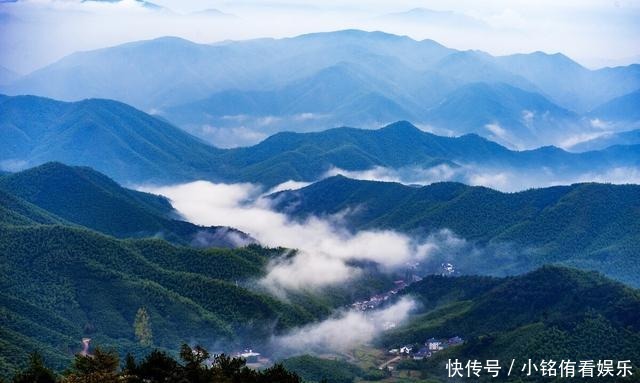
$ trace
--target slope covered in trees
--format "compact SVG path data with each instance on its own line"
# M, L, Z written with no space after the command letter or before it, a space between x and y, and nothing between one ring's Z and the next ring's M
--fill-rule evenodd
M636 185L614 185L589 183L528 190L516 193L503 193L483 187L473 187L455 183L438 183L422 187L413 187L392 183L352 180L338 175L296 191L285 191L272 196L275 208L299 219L303 219L311 215L321 216L350 211L344 218L350 229L395 229L421 237L445 229L488 250L484 252L469 252L447 260L459 266L459 270L465 273L482 273L520 272L548 262L561 262L589 269L596 269L625 282L640 285L637 275L640 268L636 255L640 249L640 188ZM501 254L490 249L501 244L512 246Z
M216 150L172 125L122 103L109 100L92 99L69 103L33 96L18 96L0 98L0 136L3 144L0 148L0 159L25 166L34 166L50 161L58 161L68 164L89 166L120 181L174 181L207 176L213 174L209 165Z
M135 350L143 347L135 337L134 321L139 308L144 307L147 313L154 346L174 349L183 341L215 342L236 341L264 336L311 320L328 312L328 308L309 301L305 307L281 302L268 295L245 288L243 283L263 275L266 262L280 251L254 247L232 250L215 249L199 250L173 246L161 240L117 240L88 230L63 226L0 226L0 239L2 314L0 364L5 372L13 367L31 350L38 350L57 367L63 365L72 353L78 350L81 338L86 336L103 345Z
M481 277L452 277L430 276L406 289L403 293L413 296L424 304L425 310L408 324L386 334L382 343L387 346L423 341L431 337L440 338L459 336L466 340L464 344L439 353L416 366L424 370L424 376L446 376L445 364L447 357L476 360L497 359L510 362L515 357L519 369L527 360L601 360L605 359L637 361L640 357L640 349L636 346L640 340L640 319L637 314L640 309L640 292L595 273L560 267L547 266L521 276L499 279L489 279ZM636 364L635 374L639 371Z
M242 232L226 227L201 227L177 219L177 214L166 198L124 188L109 178L89 168L68 166L58 163L48 163L37 167L9 175L0 179L0 189L29 202L48 212L69 222L107 234L122 238L160 237L176 243L200 247L233 247L250 243L252 239Z

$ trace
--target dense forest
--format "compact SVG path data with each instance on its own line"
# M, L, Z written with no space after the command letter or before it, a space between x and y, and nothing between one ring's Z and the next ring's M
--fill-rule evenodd
M235 250L214 249L200 250L173 246L161 240L138 240L122 241L83 229L64 226L30 226L20 227L0 225L0 235L2 318L0 342L0 367L5 372L12 369L24 357L25 349L39 349L56 368L64 365L81 338L87 336L106 346L141 348L134 334L134 319L141 306L148 310L155 345L171 349L184 340L217 342L264 337L273 332L311 321L330 312L330 308L311 300L305 301L305 307L291 303L284 303L266 294L239 284L262 275L266 261L280 251L253 246Z
M163 197L124 188L106 176L89 168L67 166L60 163L48 163L0 178L0 189L35 205L68 222L121 238L139 238L150 237L163 238L173 243L198 247L233 247L254 242L247 234L228 227L202 227L180 220L169 201Z
M446 372L445 364L449 358L485 360L489 359L510 360L515 359L521 364L528 359L539 360L545 359L600 360L604 359L631 360L635 365L634 375L636 380L640 374L637 363L640 358L640 291L608 279L595 272L586 272L563 267L546 266L527 274L507 278L430 276L406 289L403 293L412 296L421 302L422 309L408 324L387 333L380 341L386 348L423 341L432 337L443 338L459 336L465 339L465 344L445 350L419 363L412 363L407 366L423 370L425 377L442 377Z
M447 230L471 243L460 255L452 249L442 256L430 259L436 265L443 262L452 262L463 274L484 274L503 275L527 271L544 264L557 262L586 269L595 269L624 282L640 287L640 264L636 255L640 252L640 188L636 185L615 185L590 183L535 189L514 193L504 193L483 187L474 187L456 183L437 183L422 187L413 187L395 183L353 180L340 176L335 176L296 191L285 191L272 196L275 208L301 220L311 215L321 216L350 211L344 219L350 229L394 229L422 238L442 230Z
M140 217L159 221L160 213L166 209L166 201L158 197L123 189L107 178L85 168L71 168L58 164L47 164L33 170L8 176L0 182L0 285L1 313L0 340L0 376L13 373L30 350L38 350L56 370L62 369L77 350L83 337L90 337L104 346L129 350L139 356L153 346L166 350L174 349L183 341L198 341L219 344L235 349L263 342L272 335L328 316L334 309L392 286L393 277L373 268L362 275L361 281L350 288L327 289L322 295L308 292L291 293L286 301L274 296L257 282L265 275L268 263L287 252L283 249L271 249L255 245L232 249L213 248L203 249L172 244L162 239L119 239L83 227L79 223L96 222L118 229L129 213L133 221ZM17 187L22 179L41 180L53 175L66 179L70 189L52 187L50 191L35 181L32 186ZM140 310L144 311L150 337L140 337L138 317ZM42 208L2 189L12 190L10 185ZM121 219L109 220L109 211ZM84 191L94 199L82 198ZM62 215L64 219L43 207Z

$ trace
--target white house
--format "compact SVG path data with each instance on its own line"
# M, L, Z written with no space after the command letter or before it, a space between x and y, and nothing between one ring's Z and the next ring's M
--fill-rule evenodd
M404 354L409 355L411 352L413 348L412 347L407 345L400 348L400 354Z
M434 338L431 338L427 340L426 345L429 351L439 351L443 349L443 347L442 342Z

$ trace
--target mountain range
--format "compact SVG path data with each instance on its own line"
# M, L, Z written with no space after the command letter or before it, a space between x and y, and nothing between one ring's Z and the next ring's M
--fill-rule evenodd
M122 187L107 177L89 168L67 166L60 163L47 163L38 167L5 176L0 178L0 190L40 208L59 219L48 220L40 218L35 219L29 214L24 218L39 223L63 223L79 225L105 234L123 238L141 238L148 237L163 238L174 243L196 247L237 247L256 242L246 234L228 227L201 227L181 220L167 199L159 196L127 189Z
M408 233L419 239L449 231L470 244L454 246L426 260L425 266L432 269L442 262L454 263L463 274L485 274L500 275L522 272L547 263L563 263L587 269L596 269L611 277L639 287L639 265L635 256L640 249L640 224L637 213L640 208L640 188L636 185L579 184L529 190L516 193L503 193L483 187L474 187L456 183L437 183L422 187L415 187L392 183L354 180L337 175L298 190L280 192L271 196L274 208L302 221L312 216L325 216L340 215L346 227L354 231L390 229Z
M427 168L444 164L451 167L473 164L491 169L505 169L540 172L555 172L567 177L578 173L604 171L616 167L637 167L640 162L640 152L636 145L611 147L594 152L572 153L553 147L522 151L514 151L473 134L456 137L438 136L421 130L407 122L398 122L377 130L341 128L309 133L280 132L253 146L233 149L221 149L208 145L168 123L124 104L107 100L87 100L71 103L30 96L1 96L0 101L0 137L6 144L0 148L0 166L5 170L17 170L52 161L73 165L89 166L121 183L138 185L146 183L172 183L200 179L228 182L254 182L270 187L290 180L311 182L322 178L334 168L359 171L380 167L395 169L408 167Z
M75 53L0 88L7 94L33 94L71 101L92 98L115 99L164 117L186 130L218 146L252 145L267 136L282 130L314 131L341 125L373 127L399 120L409 120L432 127L437 132L452 131L457 135L479 131L510 147L527 147L563 143L575 138L575 130L597 132L589 121L593 114L601 105L640 89L640 65L589 70L561 54L534 53L495 57L481 51L461 51L445 47L432 40L419 41L386 33L346 30L278 39L262 39L203 44L172 37L130 43L93 51ZM486 94L497 101L503 108L489 109L479 116L473 104L446 114L438 106L465 97L472 101ZM610 122L616 130L630 130L628 120ZM485 125L498 126L507 133L501 135L486 130ZM447 118L460 118L465 124L446 124Z

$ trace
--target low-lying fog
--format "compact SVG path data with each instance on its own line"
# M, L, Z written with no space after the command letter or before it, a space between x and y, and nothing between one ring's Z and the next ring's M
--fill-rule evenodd
M403 183L409 185L427 185L435 182L448 181L453 181L475 186L483 186L505 192L515 192L530 189L586 182L593 182L619 184L640 184L640 168L630 167L615 167L604 170L591 171L574 174L563 174L548 168L542 168L536 171L527 171L519 169L492 169L471 165L456 167L445 164L441 164L430 168L422 168L412 167L397 169L378 167L362 171L352 171L336 168L330 169L325 176L333 176L339 174L355 179Z
M246 232L265 245L275 247L279 246L299 250L295 257L283 257L270 265L268 273L261 283L275 292L284 289L312 289L345 282L358 276L360 269L352 264L353 261L373 261L384 269L391 270L404 267L408 264L422 260L438 247L438 242L431 237L418 240L401 233L389 230L350 232L343 227L340 216L319 218L314 217L302 222L291 221L286 215L271 209L269 200L264 198L260 188L251 184L214 184L203 180L181 185L151 188L147 187L142 190L166 196L171 200L175 209L189 221L199 225L214 226L230 226Z
M461 266L480 274L492 273L492 265L509 264L515 271L531 249L516 248L513 244L490 244L479 247L447 230L442 230L420 237L412 237L406 234L390 230L365 230L355 232L345 229L344 218L349 211L333 216L312 217L303 221L294 220L272 208L270 199L264 197L276 191L305 187L309 183L289 181L268 190L253 184L216 184L204 180L179 185L139 188L144 191L167 196L177 211L188 221L204 226L229 226L244 231L266 246L298 249L294 256L286 254L270 263L266 276L258 283L283 298L287 292L300 290L311 291L356 280L363 271L358 264L374 262L383 271L398 271L420 262L437 272L439 262L464 262ZM395 318L392 323L397 326L408 317L416 303L409 298L404 298L386 307L365 313L355 310L340 311L325 321L300 328L282 336L271 338L271 344L291 355L301 352L344 351L355 346L369 342L385 329L387 318ZM550 173L528 177L510 172L485 173L469 167L456 168L442 165L427 169L394 169L378 168L356 173L334 168L325 175L342 174L352 178L401 182L407 184L426 184L438 181L452 180L510 191L542 186L583 181L622 183L640 183L640 170L619 168L603 173L585 174L572 180L561 179Z

